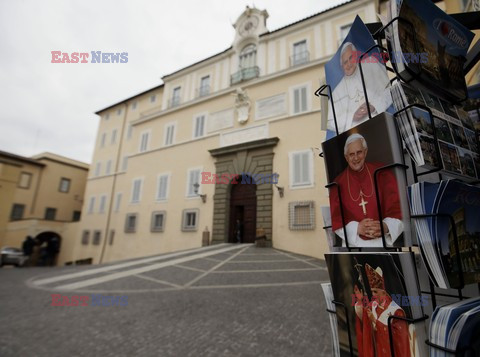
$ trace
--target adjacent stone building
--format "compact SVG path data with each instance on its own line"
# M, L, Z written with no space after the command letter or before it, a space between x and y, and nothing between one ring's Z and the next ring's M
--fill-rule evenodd
M56 262L62 264L72 259L73 239L76 229L71 223L80 221L84 193L89 166L81 162L50 153L43 153L29 158L6 152L0 151L0 247L7 246L21 248L23 241L28 234L44 246L54 237L60 241L60 251Z

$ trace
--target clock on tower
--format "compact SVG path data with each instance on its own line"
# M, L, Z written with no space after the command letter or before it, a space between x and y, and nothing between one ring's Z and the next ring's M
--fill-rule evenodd
M257 27L259 22L258 18L253 16L248 16L240 25L239 30L239 34L243 36L249 35L250 34L254 32Z

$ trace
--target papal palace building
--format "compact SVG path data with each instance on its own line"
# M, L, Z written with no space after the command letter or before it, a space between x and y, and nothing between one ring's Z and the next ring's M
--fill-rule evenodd
M323 225L321 207L329 204L323 160L319 155L322 140L320 101L314 94L324 76L324 64L332 57L357 14L367 23L378 22L377 13L384 11L385 4L370 0L359 0L343 4L272 31L267 28L268 11L247 7L234 24L235 32L231 47L198 62L162 77L162 84L98 111L100 118L97 139L86 189L81 222L76 236L73 260L92 259L93 263L104 262L200 247L204 236L208 236L211 244L235 241L234 231L238 219L243 225L242 243L253 243L257 237L265 235L274 248L320 258L328 250Z

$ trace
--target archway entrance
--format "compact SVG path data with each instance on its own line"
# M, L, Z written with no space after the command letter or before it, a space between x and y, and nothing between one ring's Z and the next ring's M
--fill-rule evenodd
M48 231L38 234L35 238L36 246L33 253L32 258L32 264L38 266L55 266L57 262L58 254L60 252L61 244L62 239L60 235L55 232Z
M255 243L256 227L256 209L257 207L256 184L252 183L241 183L243 178L239 175L237 178L237 184L231 184L230 205L229 232L229 237L228 241L231 243L237 243L236 231L237 223L239 221L242 227L241 243ZM244 180L244 182L250 182L250 180Z

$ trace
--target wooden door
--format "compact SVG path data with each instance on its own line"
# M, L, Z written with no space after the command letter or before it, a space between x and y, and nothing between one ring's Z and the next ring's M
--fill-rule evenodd
M234 243L238 241L234 234L236 225L237 219L243 224L243 232L241 242L244 243L255 243L256 225L256 208L257 204L256 193L256 185L252 183L252 184L241 183L242 181L240 176L237 184L233 184L231 189L230 202L229 240L227 242Z

